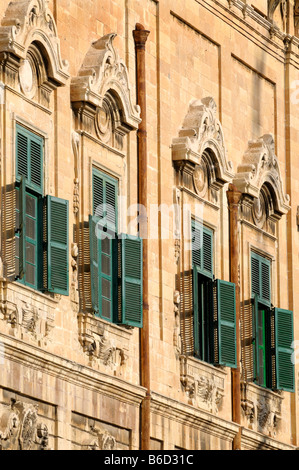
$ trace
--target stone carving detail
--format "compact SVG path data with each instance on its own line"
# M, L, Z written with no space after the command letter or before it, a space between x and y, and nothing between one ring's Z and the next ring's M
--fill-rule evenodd
M244 383L242 385L242 401L241 401L244 419L248 428L266 434L271 437L275 437L279 431L279 427L281 419L281 410L283 397L281 393L259 388L256 384Z
M80 116L82 126L90 133L94 127L97 136L102 142L118 149L122 150L124 136L133 129L137 129L140 122L140 107L132 102L132 95L129 83L128 71L124 61L120 58L113 45L116 34L112 33L105 36L92 44L86 56L79 72L78 76L73 78L71 84L71 99L74 108Z
M272 216L277 219L280 219L282 215L287 213L290 208L290 199L288 195L285 195L277 157L275 154L275 146L273 137L270 133L258 139L253 141L249 141L248 148L244 155L242 164L238 166L236 175L232 183L248 198L246 199L251 199L253 205L254 199L260 199L260 202L255 203L254 213L256 222L262 221L263 197L260 192L264 186L267 190L272 201L273 211Z
M92 364L95 364L95 361L105 366L111 370L116 374L121 375L123 374L123 367L127 365L130 338L132 333L131 330L124 329L111 324L111 325L92 315L79 313L78 316L80 334L79 339L84 351L88 356Z
M103 429L101 429L91 428L91 433L93 436L90 442L88 442L84 445L82 446L82 450L89 450L94 451L101 450L112 451L117 450L117 443L115 438L107 431Z
M0 405L0 450L24 450L28 451L35 450L50 450L48 447L48 441L49 435L47 426L44 424L39 422L38 413L38 408L39 407L17 401L12 401L11 406Z
M221 370L200 362L194 358L185 356L180 356L181 366L181 383L188 397L190 404L197 407L205 410L217 415L222 406L224 397L224 385L226 373Z
M2 65L5 73L6 84L16 87L18 76L21 89L28 97L33 97L36 80L36 76L33 67L34 60L31 60L35 53L35 51L39 51L35 58L37 67L41 64L40 60L42 54L46 54L47 69L41 67L39 76L42 89L40 94L44 94L47 102L49 93L57 86L65 85L69 77L68 72L68 64L61 59L60 49L60 45L55 22L53 16L48 7L48 0L25 0L21 2L10 2L0 26L0 52L5 52L5 58Z
M220 122L217 118L217 106L213 98L209 97L201 100L195 100L190 103L188 112L185 118L181 129L177 138L173 139L172 146L172 158L177 169L181 168L183 164L187 164L192 165L193 169L192 173L195 190L199 195L204 196L206 192L208 184L207 176L209 173L209 184L212 189L218 190L226 183L231 181L233 177L232 166L231 162L227 162L227 155L222 127ZM210 161L203 159L203 153L210 154Z
M176 264L178 264L180 259L181 251L181 194L179 189L175 187L174 194L174 208L175 206L174 223L175 228L174 230L175 254L175 258Z
M8 300L0 300L0 317L8 323L11 327L10 333L23 339L25 336L44 344L49 340L52 331L54 327L54 313L52 313L50 309L48 311L32 305L27 301L23 299L19 299L17 303L12 302Z

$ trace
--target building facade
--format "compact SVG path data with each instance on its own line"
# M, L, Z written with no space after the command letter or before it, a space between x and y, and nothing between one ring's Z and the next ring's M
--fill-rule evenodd
M299 130L299 4L297 0L190 0L182 1L137 0L2 0L0 6L0 171L1 183L0 330L0 449L7 450L229 450L233 449L294 450L298 447L298 371L296 345L299 338L299 293L296 283L299 273Z

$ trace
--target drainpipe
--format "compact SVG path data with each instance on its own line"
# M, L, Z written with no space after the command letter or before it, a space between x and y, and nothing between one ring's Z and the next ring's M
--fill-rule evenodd
M146 396L143 401L141 407L141 450L150 450L150 438L151 434L150 425L151 416L150 409L151 401L150 378L150 358L149 335L149 309L148 286L148 230L147 226L148 222L147 217L148 209L147 198L148 192L147 159L147 132L146 109L146 80L145 57L145 44L150 33L140 24L136 24L136 28L133 33L135 43L136 61L137 103L141 109L141 117L142 121L137 132L138 146L138 202L142 209L139 213L139 232L142 239L143 237L143 327L140 332L140 353L141 375L141 384L146 390Z
M229 237L230 253L230 281L236 285L236 338L237 360L237 368L232 370L232 418L235 423L239 425L239 430L233 442L233 450L241 450L241 389L240 378L241 348L240 325L240 294L239 271L239 244L238 225L239 205L241 200L242 194L233 184L230 184L227 193L229 212L229 221L230 233Z

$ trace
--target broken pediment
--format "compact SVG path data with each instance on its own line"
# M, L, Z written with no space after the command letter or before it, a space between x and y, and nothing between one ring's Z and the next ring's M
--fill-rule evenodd
M248 196L254 202L256 200L262 201L258 204L258 212L262 211L261 210L263 199L267 195L266 199L268 199L272 214L279 218L290 210L290 197L284 193L282 179L277 156L275 154L275 145L273 135L267 134L256 140L249 141L248 147L243 158L242 164L238 166L236 175L234 179L233 183L243 194Z
M132 95L129 82L128 70L124 62L119 56L113 45L113 41L117 34L111 33L92 43L90 48L86 55L77 77L73 77L71 84L71 99L74 108L84 105L89 107L90 113L95 115L95 125L98 138L108 144L121 148L121 143L123 136L132 130L137 129L140 122L140 110L139 106L133 103Z
M227 154L221 122L217 118L217 106L213 98L208 97L201 100L195 100L190 103L188 112L185 118L181 129L177 138L173 139L172 146L172 157L175 164L177 166L184 162L189 163L195 167L209 164L207 170L210 175L210 184L217 189L233 179L232 163L227 161ZM209 162L203 162L203 155L209 155Z
M62 60L60 52L60 43L54 18L48 7L48 0L11 1L0 24L0 54L2 54L2 65L4 72L4 78L5 84L15 87L20 86L20 91L30 98L35 97L36 93L35 87L48 86L48 93L59 86L65 85L69 77L68 72L68 63Z

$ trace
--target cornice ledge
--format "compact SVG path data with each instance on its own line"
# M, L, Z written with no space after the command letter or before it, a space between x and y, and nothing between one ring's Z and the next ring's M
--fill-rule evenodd
M297 447L292 445L281 442L269 437L246 428L242 428L242 446L243 450L252 450L256 449L265 450L297 450Z
M239 431L239 426L236 424L225 420L207 412L198 409L190 405L185 404L173 399L154 392L152 392L151 399L151 411L168 419L173 420L185 425L191 425L191 426L227 441L231 442Z
M138 407L146 395L146 389L138 385L131 384L126 381L114 376L101 372L46 351L42 350L35 346L0 333L0 340L2 345L1 354L5 360L16 362L23 366L58 378L63 381L68 382L72 385L80 386L98 393L102 393L120 401ZM1 362L0 364L0 372L1 370Z

